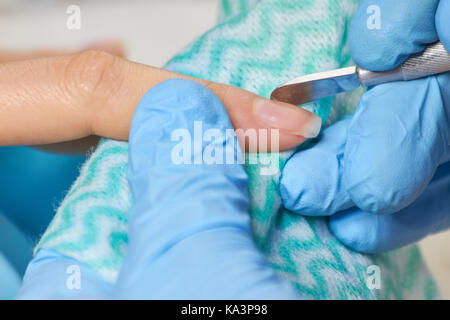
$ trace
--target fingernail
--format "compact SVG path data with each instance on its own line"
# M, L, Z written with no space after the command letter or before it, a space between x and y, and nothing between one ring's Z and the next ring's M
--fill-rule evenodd
M285 130L294 135L300 135L306 138L316 138L320 132L322 123L321 118L314 114L306 110L287 103L281 102L260 98L255 100L254 111L257 118L263 123L273 128L276 128L281 130Z

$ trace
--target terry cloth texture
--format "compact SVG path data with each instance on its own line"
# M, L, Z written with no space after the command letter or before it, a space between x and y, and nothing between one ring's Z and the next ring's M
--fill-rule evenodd
M167 68L183 74L238 86L268 98L271 91L281 83L301 75L342 67L351 64L347 43L347 32L351 18L358 4L358 0L223 0L218 25L194 41L167 63ZM278 193L279 172L291 152L279 154L281 159L275 175L261 175L263 165L247 165L251 203L250 213L256 242L282 277L289 279L302 294L312 299L429 299L438 296L436 286L423 262L419 249L412 246L384 254L370 256L354 252L346 248L330 233L326 217L310 218L294 214L282 208ZM79 260L97 271L109 282L114 282L127 249L127 214L132 202L125 174L127 167L127 143L104 139L81 170L81 174L57 211L55 218L42 238L37 248L50 248ZM329 125L353 110L362 92L358 91L310 104L304 107L320 115ZM377 277L377 266L380 272L380 290L366 284ZM263 162L268 155L260 155L259 164Z

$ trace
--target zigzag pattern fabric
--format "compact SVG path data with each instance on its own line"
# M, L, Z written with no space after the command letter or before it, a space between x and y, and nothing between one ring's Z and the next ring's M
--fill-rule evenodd
M265 97L281 83L300 75L351 65L347 44L347 32L350 20L358 4L358 0L222 0L218 25L194 41L167 64L167 68L183 74L238 86ZM291 152L279 154L280 159L276 175L261 175L261 171L271 155L259 155L258 164L247 164L251 202L250 212L256 242L282 277L289 279L302 294L311 299L431 299L438 295L435 283L427 271L417 247L412 246L385 254L370 256L353 252L338 242L328 229L326 218L309 218L294 214L283 208L278 195L278 178L285 161ZM132 202L125 174L127 166L127 143L104 139L82 169L81 174L57 211L55 218L42 238L37 248L50 248L77 259L97 271L109 282L114 282L127 248L127 214ZM362 92L356 91L339 97L329 98L303 106L319 115L329 125L353 110ZM381 277L381 288L376 287L376 281L377 271Z

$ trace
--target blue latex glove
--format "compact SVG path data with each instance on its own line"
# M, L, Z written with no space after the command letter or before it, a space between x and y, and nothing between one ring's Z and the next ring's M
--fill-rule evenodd
M33 243L25 233L24 233L5 217L0 213L0 300L14 298L20 288L22 276L23 276L26 267L32 257L32 251Z
M248 212L247 176L243 166L238 164L175 164L171 155L179 143L176 129L181 129L194 140L187 139L194 151L184 156L193 163L213 148L223 148L225 141L213 137L209 142L194 132L194 121L200 121L204 132L225 136L225 130L232 128L224 106L210 90L196 82L173 79L157 85L144 96L136 110L130 131L128 178L134 198L134 203L129 214L129 247L117 283L113 286L108 285L94 272L76 261L49 250L41 250L29 266L19 298L69 298L182 299L266 299L300 298L292 286L279 278L253 243ZM78 265L81 277L81 289L71 291L66 285L68 276L65 270L72 265ZM236 139L234 135L226 139L235 146L227 151L237 156L241 155Z
M87 158L83 156L72 156L52 154L31 148L30 147L0 147L0 175L1 179L0 190L0 211L22 231L34 241L37 241L45 230L54 215L55 208L60 202L66 192L79 174L79 168Z
M85 157L68 156L51 154L25 147L0 147L0 175L1 179L0 190L0 299L13 298L17 293L21 279L29 262L32 258L32 249L35 243L47 226L53 216L55 207L62 199L65 192L73 182L79 173L79 166L85 161ZM43 181L45 181L45 188L43 188Z
M330 215L330 226L335 235L344 243L356 250L370 253L390 250L419 240L428 235L450 227L450 167L449 163L450 125L450 77L449 73L413 81L384 84L370 89L361 99L355 114L324 130L320 139L311 149L297 153L288 162L282 174L280 190L285 207L295 212L306 215ZM376 71L392 69L400 64L412 54L422 51L426 45L440 39L450 51L450 1L426 0L362 1L352 23L350 34L350 48L354 59L361 67ZM381 21L380 29L367 28L367 21L374 11L368 10L371 5L378 5Z
M7 300L13 298L17 292L21 282L21 278L15 269L4 255L0 251L0 300Z

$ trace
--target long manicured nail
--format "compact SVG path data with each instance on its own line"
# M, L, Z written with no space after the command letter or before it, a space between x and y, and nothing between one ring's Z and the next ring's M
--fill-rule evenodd
M289 131L291 133L295 135L300 135L306 138L316 138L320 132L322 123L321 118L306 110L287 103L281 102L260 98L257 98L254 104L254 111L257 118L263 123L273 128Z

